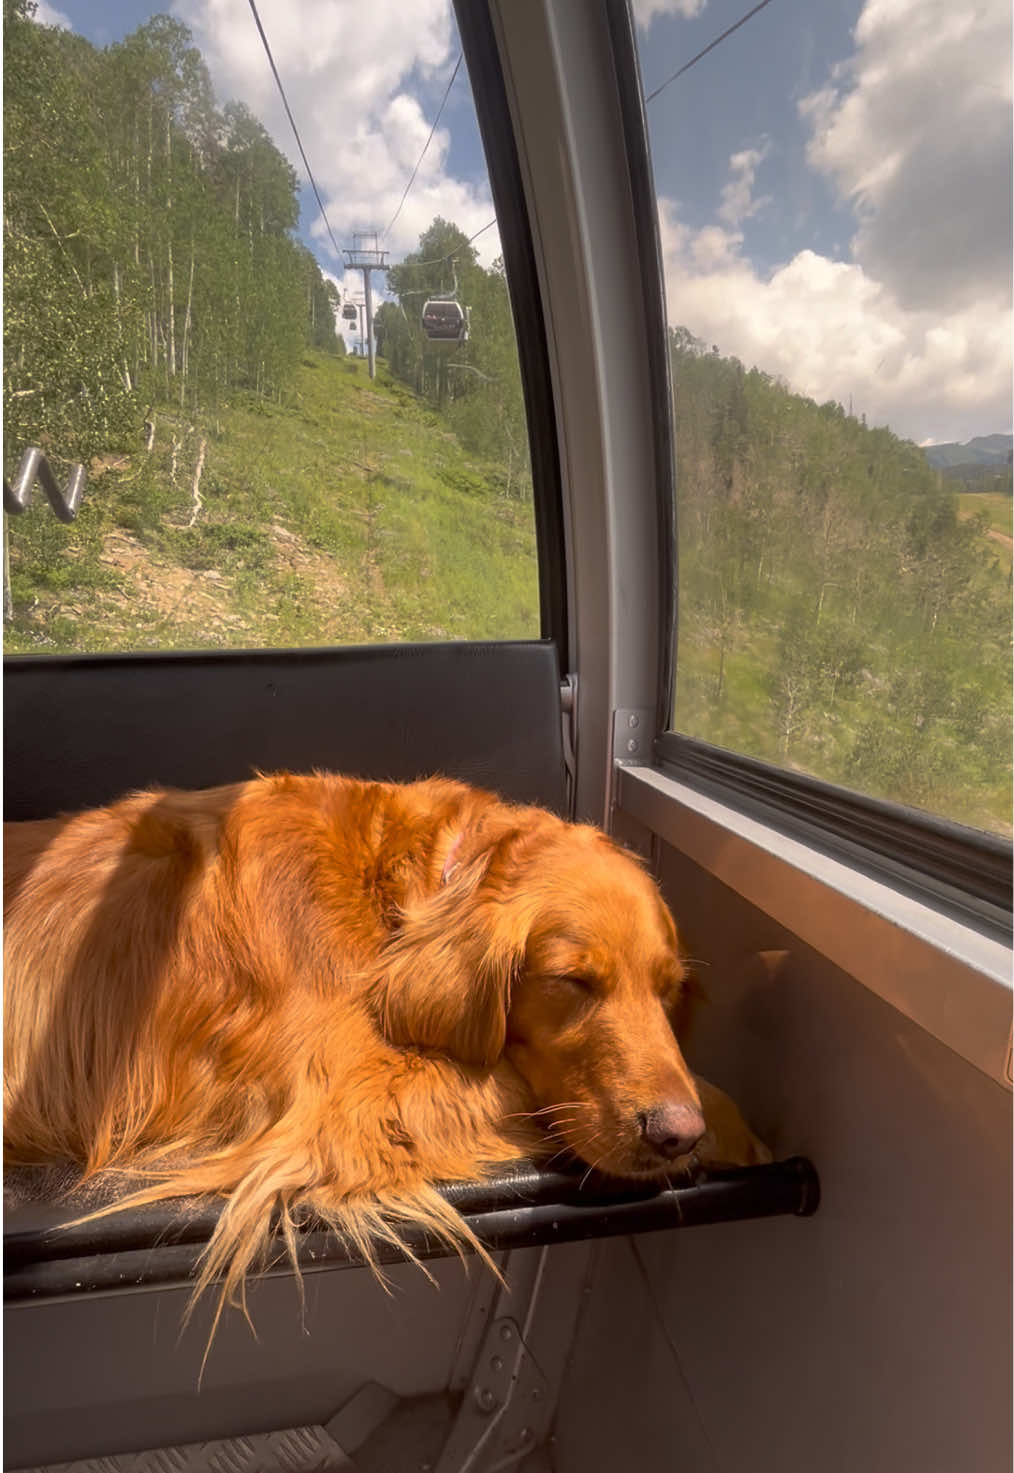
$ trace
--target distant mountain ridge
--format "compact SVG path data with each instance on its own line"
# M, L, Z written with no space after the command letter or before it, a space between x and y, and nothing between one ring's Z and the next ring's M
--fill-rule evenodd
M974 438L964 444L951 442L923 447L926 460L936 469L945 470L960 466L986 466L1000 468L1009 463L1014 443L1014 436L1007 434L994 434Z

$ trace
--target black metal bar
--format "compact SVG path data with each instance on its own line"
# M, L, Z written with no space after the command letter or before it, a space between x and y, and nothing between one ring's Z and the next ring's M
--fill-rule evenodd
M783 1162L726 1172L666 1190L629 1186L608 1197L581 1192L579 1177L533 1171L444 1191L479 1241L492 1251L780 1215L811 1216L819 1203L819 1182L812 1164L801 1157ZM68 1228L11 1229L5 1236L4 1298L10 1304L95 1292L187 1284L192 1280L221 1206L203 1207L181 1217L177 1203L102 1219ZM302 1270L362 1266L362 1259L350 1245L331 1232L308 1230L300 1236L298 1256ZM419 1260L452 1256L454 1249L422 1231L407 1229L401 1234L406 1248ZM389 1243L376 1244L377 1263L398 1263L407 1256ZM271 1274L292 1272L282 1253L266 1269Z
M156 1247L207 1243L216 1227L223 1204L222 1200L174 1199L83 1221L74 1220L89 1207L65 1205L11 1213L4 1235L4 1269L34 1261L97 1256ZM568 1173L541 1171L531 1165L484 1181L442 1185L440 1195L464 1217L519 1207L572 1199L581 1179Z

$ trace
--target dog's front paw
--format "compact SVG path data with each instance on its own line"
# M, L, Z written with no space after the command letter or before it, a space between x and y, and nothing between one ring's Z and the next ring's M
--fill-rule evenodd
M694 1155L701 1168L712 1168L769 1164L773 1159L771 1151L752 1131L734 1101L722 1091L699 1076L695 1076L706 1126L706 1132L695 1148Z

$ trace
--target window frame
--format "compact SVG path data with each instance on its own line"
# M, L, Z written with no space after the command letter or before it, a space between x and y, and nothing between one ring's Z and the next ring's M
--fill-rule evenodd
M696 791L719 798L822 851L859 864L867 874L884 879L912 895L1008 939L1011 933L1012 846L1002 837L884 799L867 796L808 775L776 767L670 730L658 734L653 751L660 768Z
M530 219L498 46L488 5L452 0L458 32L469 80L499 230L518 353L530 451L539 585L541 638L553 641L561 653L568 648L568 612L562 479L548 341Z
M633 205L638 264L647 324L658 324L646 339L652 418L655 426L654 449L659 567L659 627L670 634L660 640L657 703L657 727L664 731L673 708L678 642L678 561L677 452L673 414L673 392L668 343L668 321L657 200L633 12L628 0L606 0L606 19L612 43L617 77L619 105L625 138Z
M567 572L562 476L549 348L533 235L503 71L488 1L451 0L480 136L499 231L519 361L530 458L539 601L539 635L529 637L556 645L562 668L569 639ZM3 650L4 667L26 661L88 660L102 656L155 658L191 654L241 657L261 653L280 655L358 648L354 643L316 643L299 645L219 645L198 649L176 646L149 648L129 647L107 651L80 649L45 652ZM471 635L451 641L459 645L490 643L486 637ZM514 635L494 642L508 644L525 642L526 636ZM414 643L400 639L376 641L376 647Z
M768 963L777 971L789 933L794 957L806 975L815 957L823 958L856 984L920 1026L937 1041L1009 1092L1012 1087L1010 1056L1012 987L1010 941L900 886L895 878L883 879L849 856L829 853L767 821L747 814L741 802L707 795L654 765L623 768L618 785L618 805L627 823L642 825L654 837L656 861L664 881L675 869L691 887L718 887L717 904L723 889L755 910L761 936L774 926ZM751 1031L751 1011L733 977L733 997L724 1004L737 1010L737 1025ZM764 975L766 966L747 943L746 970ZM812 977L819 990L820 965Z

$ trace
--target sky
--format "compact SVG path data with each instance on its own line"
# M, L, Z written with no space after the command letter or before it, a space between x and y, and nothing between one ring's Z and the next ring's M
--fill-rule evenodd
M1011 428L1011 16L1008 0L775 0L647 104L670 322L821 401L832 399L921 443L966 439ZM344 246L354 230L379 229L393 261L417 247L420 234L438 213L472 234L495 218L465 70L462 65L408 198L395 216L454 69L459 47L450 0L412 0L410 25L403 0L258 0L258 9L336 237ZM240 98L257 114L303 178L302 166L246 0L44 0L38 19L71 26L99 45L118 39L163 8L189 25L209 66L220 102ZM633 0L646 95L748 10L748 0ZM344 277L307 186L299 231L325 270L352 293L361 293L361 276ZM474 242L485 266L501 253L495 226Z
M669 319L821 401L833 398L923 444L1011 430L1011 16L1008 0L777 0L647 105L658 194ZM748 8L739 0L636 0L646 95L672 74L669 57L691 57Z

